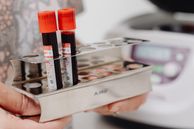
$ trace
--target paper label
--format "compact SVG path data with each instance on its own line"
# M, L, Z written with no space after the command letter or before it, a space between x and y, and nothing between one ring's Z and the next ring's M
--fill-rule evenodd
M46 62L47 77L49 90L51 91L53 90L57 90L56 76L55 71L55 67L53 57L53 51L52 46L44 46L44 54Z
M71 44L69 43L64 43L63 46L63 55L65 59L65 65L66 71L67 81L71 87L73 84L73 74L72 65L71 50Z

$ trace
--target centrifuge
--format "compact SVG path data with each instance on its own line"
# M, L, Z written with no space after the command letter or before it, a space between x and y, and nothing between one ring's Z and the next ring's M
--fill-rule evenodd
M131 58L150 64L154 65L152 79L153 87L153 91L150 93L146 102L137 112L127 113L121 114L116 117L140 123L157 126L157 127L174 128L186 129L189 128L194 128L194 78L194 31L194 11L193 4L194 6L194 1L190 0L149 0L153 3L159 8L156 12L144 14L142 15L127 19L114 28L109 32L107 37L113 37L128 36L136 38L142 38L152 41L147 45L136 46L131 49L126 48L125 47L126 51L125 55Z

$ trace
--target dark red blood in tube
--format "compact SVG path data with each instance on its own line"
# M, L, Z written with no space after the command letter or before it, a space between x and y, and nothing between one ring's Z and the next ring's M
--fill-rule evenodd
M75 10L71 8L68 8L64 9L58 10L58 20L59 28L61 31L62 44L63 48L63 53L64 57L67 57L66 59L65 62L66 69L69 83L71 84L69 85L76 85L78 82L78 75L77 64L77 60L75 54L76 56L76 48L75 31L76 27L75 14ZM69 58L67 56L69 55ZM71 56L73 57L70 57Z
M44 48L44 53L45 59L47 63L46 64L48 84L49 90L55 90L63 88L61 72L60 61L55 59L59 58L59 53L58 48L57 37L56 33L57 29L56 19L55 12L53 11L44 11L38 13L39 25L40 32L42 33L43 44Z

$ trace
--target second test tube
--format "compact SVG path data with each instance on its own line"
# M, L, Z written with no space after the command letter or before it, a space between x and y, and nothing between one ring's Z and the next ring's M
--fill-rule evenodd
M71 8L68 8L64 9L58 10L58 18L59 30L61 30L62 46L63 55L65 60L65 64L67 77L67 80L70 86L76 85L78 82L78 74L77 65L76 52L76 48L75 31L76 27L75 14L75 10Z

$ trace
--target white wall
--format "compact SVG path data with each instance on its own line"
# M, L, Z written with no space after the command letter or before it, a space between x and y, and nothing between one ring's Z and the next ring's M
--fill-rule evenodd
M154 10L155 9L153 5L151 4L146 0L83 0L85 9L83 13L77 17L77 22L78 26L77 31L77 37L83 42L92 42L99 41L104 38L105 34L112 28L121 21L129 17L130 17L143 13L149 12Z

